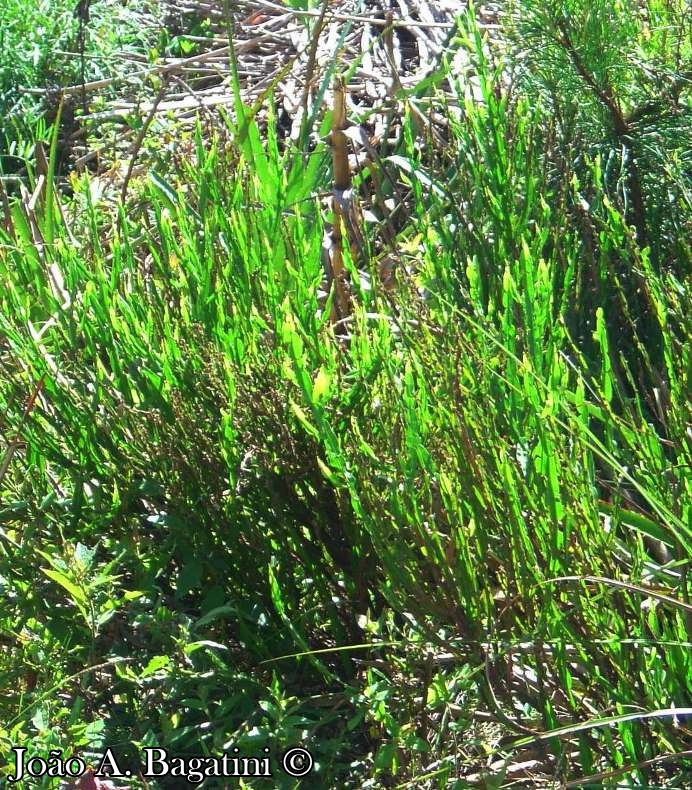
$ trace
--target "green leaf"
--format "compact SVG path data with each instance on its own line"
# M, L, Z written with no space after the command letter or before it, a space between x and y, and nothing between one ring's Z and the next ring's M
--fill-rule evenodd
M42 572L49 578L56 582L68 592L75 603L82 607L86 606L87 600L83 591L76 585L63 573L57 570L49 568L41 568Z
M320 368L313 384L312 393L312 398L314 402L319 403L323 400L323 396L328 392L331 381L330 375L322 368Z
M149 178L154 188L153 191L154 195L159 198L170 211L175 213L177 208L178 201L178 197L173 187L158 174L152 170L149 173Z
M153 657L142 671L140 675L141 679L147 677L157 672L162 669L169 667L171 663L170 657L163 655L159 655Z
M601 501L598 506L600 512L612 517L617 517L622 524L635 530L640 532L656 541L663 543L669 546L675 546L675 541L672 535L662 526L642 514L611 505L611 504Z
M302 408L290 397L289 402L291 409L303 427L309 435L315 438L319 438L319 433L317 429L309 420Z
M146 591L140 590L126 590L121 593L122 599L127 602L131 601L136 600L143 597L147 594Z

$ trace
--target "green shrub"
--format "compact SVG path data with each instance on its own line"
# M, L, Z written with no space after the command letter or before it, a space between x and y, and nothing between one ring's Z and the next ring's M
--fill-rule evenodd
M460 40L481 87L475 97L450 73L448 146L436 165L420 155L413 116L405 116L403 142L384 164L411 192L412 210L401 240L410 257L393 294L362 286L350 259L354 313L337 328L321 299L324 217L319 195L329 188L328 149L280 151L271 116L263 139L255 114L239 103L225 130L230 146L197 130L189 140L194 160L175 173L156 172L133 184L130 204L115 217L92 197L88 178L74 182L80 221L68 228L50 183L46 202L28 214L15 205L0 235L0 412L8 445L0 477L0 592L3 597L1 746L21 740L93 754L110 745L136 763L136 748L158 744L187 754L309 745L319 763L310 787L399 783L418 787L548 785L559 780L617 786L684 787L690 667L690 493L687 394L689 387L689 293L667 266L653 266L591 147L581 157L554 136L548 112L515 87L514 101L497 89L484 45L472 21ZM629 348L612 314L615 255L636 269L655 305L656 359L648 360L648 335ZM665 373L666 390L653 395L631 371ZM622 285L633 324L642 317ZM683 244L676 266L690 271Z

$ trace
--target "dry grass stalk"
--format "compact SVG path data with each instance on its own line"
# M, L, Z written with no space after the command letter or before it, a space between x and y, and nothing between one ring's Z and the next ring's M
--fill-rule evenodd
M351 174L348 159L347 137L344 131L347 127L345 103L346 99L346 88L342 79L338 79L334 91L334 107L332 121L331 137L333 172L333 208L334 218L331 236L330 263L328 274L335 291L332 316L334 322L344 319L351 313L350 297L343 257L344 234L349 243L348 227L347 210L347 199L352 205Z

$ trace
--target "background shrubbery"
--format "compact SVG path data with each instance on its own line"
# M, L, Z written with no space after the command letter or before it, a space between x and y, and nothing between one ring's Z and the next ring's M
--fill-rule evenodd
M61 88L100 79L114 79L114 85L123 90L117 80L139 68L133 56L147 57L172 43L163 26L163 11L157 0L83 0L3 0L0 12L0 175L19 172L32 163L32 142L46 137L46 128L56 118ZM79 114L84 98L76 95L70 112ZM100 101L110 93L107 89L100 93ZM85 101L93 101L90 93Z

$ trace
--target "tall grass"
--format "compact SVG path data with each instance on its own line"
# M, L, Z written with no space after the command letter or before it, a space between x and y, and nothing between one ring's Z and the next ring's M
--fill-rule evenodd
M466 48L481 90L473 96L454 75L447 151L434 166L417 152L413 118L386 166L411 189L412 219L402 234L413 263L400 269L396 294L360 287L353 270L354 312L337 332L320 295L325 217L319 195L329 188L329 152L320 146L307 159L279 146L272 122L264 139L252 113L226 129L231 149L194 133L192 164L181 173L155 173L138 185L127 211L93 203L87 179L73 183L82 208L79 224L69 227L51 189L33 212L15 208L0 241L0 339L2 436L17 446L0 482L0 579L4 604L0 669L4 690L0 744L26 742L94 755L110 745L136 763L136 748L159 743L178 753L201 753L308 745L319 764L309 786L363 786L366 781L428 787L590 782L605 787L682 786L689 775L688 730L691 665L689 413L689 294L679 278L691 262L682 244L674 267L652 266L624 211L611 197L598 155L561 169L549 115L519 93L503 94L472 19L457 45ZM643 280L652 301L659 356L651 361L635 305L626 301L638 343L626 343L616 320L614 256ZM666 385L643 393L639 373L655 370ZM270 786L299 786L286 777Z

